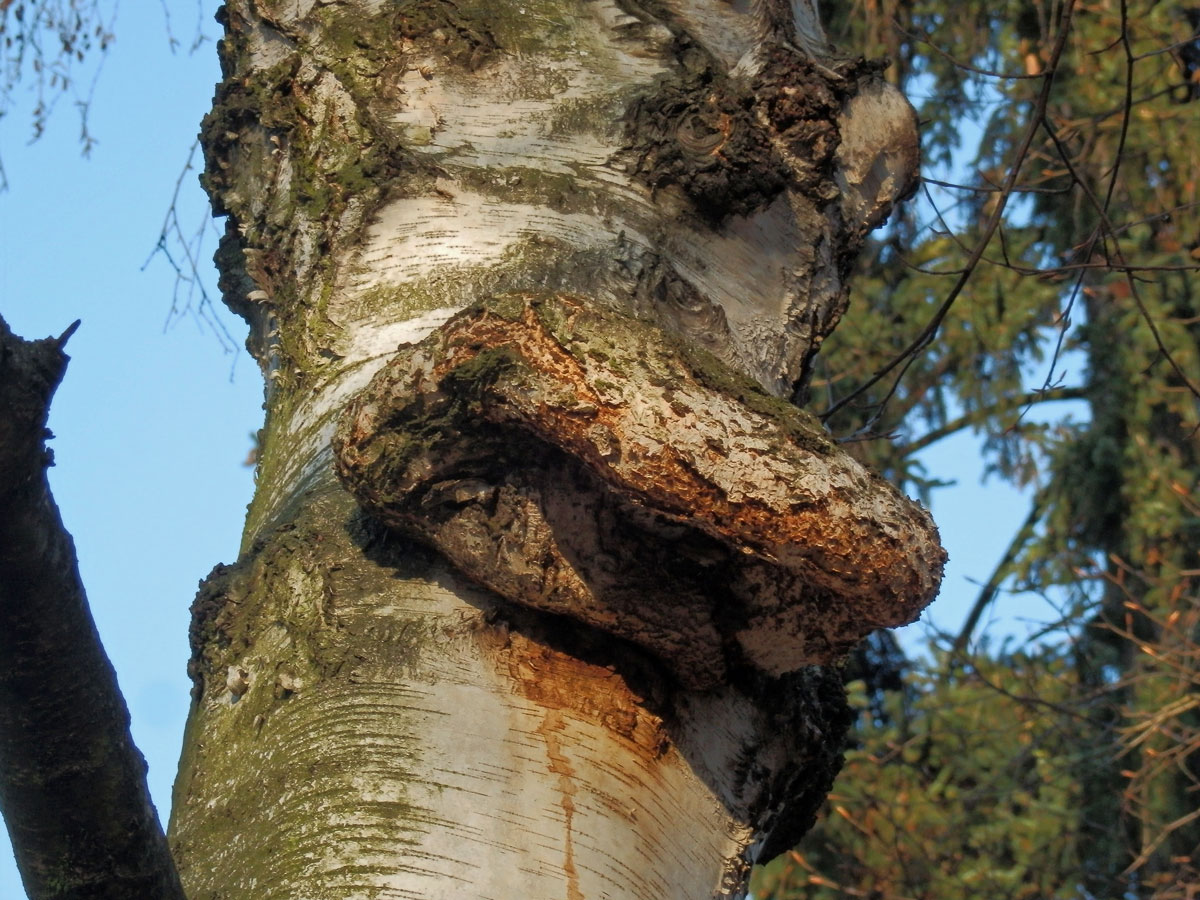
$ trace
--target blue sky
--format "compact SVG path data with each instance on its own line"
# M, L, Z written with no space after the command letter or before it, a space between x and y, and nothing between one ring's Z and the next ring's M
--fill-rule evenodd
M57 463L50 473L53 490L78 550L81 570L97 623L131 709L134 737L149 761L152 792L165 820L188 702L187 657L188 608L198 582L216 563L234 561L253 482L252 470L241 465L261 420L261 380L249 356L224 352L217 338L187 315L166 328L175 276L163 259L154 259L143 273L219 73L212 41L192 55L170 52L162 13L157 4L127 4L116 25L117 40L100 76L93 103L92 131L99 141L88 161L80 158L77 117L68 96L59 104L45 138L28 147L27 111L18 110L0 122L0 150L10 187L0 198L0 311L17 333L29 339L59 334L78 317L83 323L66 348L72 359L50 415ZM24 897L2 832L0 897L4 900ZM186 221L199 225L205 210L194 172L187 173ZM193 19L172 23L186 43ZM208 13L205 26L213 37L218 32ZM231 329L241 324L234 316L224 316Z
M186 673L188 609L198 583L216 563L235 560L245 508L253 487L252 470L241 465L261 420L261 380L245 350L230 352L202 321L188 314L170 319L175 274L162 258L152 259L144 271L219 72L212 40L189 55L194 6L177 2L173 27L185 47L172 55L158 4L126 5L93 99L90 130L99 141L88 160L79 157L78 120L68 96L60 105L43 140L28 146L28 110L17 110L0 122L0 154L11 186L0 198L0 311L17 333L29 339L60 334L78 317L84 322L67 347L72 360L51 412L57 465L50 472L52 487L75 542L95 618L131 709L134 737L149 762L151 790L165 824L188 700ZM984 581L1026 511L1023 499L996 483L980 490L977 442L966 436L931 448L925 457L931 472L964 485L936 496L934 510L952 558L942 596L925 616L944 629L955 631L978 590L970 580ZM4 833L0 831L0 900L24 898ZM206 208L193 171L186 174L181 207L186 228L199 226ZM1025 633L1018 617L1046 618L1045 608L1003 603L1009 629ZM210 291L215 296L211 238L202 253ZM222 316L239 348L245 333L235 316ZM204 28L215 38L214 0L205 0ZM906 629L905 643L915 648L925 625Z

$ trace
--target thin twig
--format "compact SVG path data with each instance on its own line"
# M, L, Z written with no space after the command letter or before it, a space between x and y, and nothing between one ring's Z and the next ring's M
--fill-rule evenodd
M953 643L952 649L955 654L964 653L983 614L998 594L1002 583L1008 576L1013 563L1023 548L1034 535L1036 526L1044 512L1048 492L1043 488L1035 493L1028 515L1014 536L1007 549L978 595L963 625Z
M967 283L984 254L985 249L999 226L1012 189L1016 184L1023 164L1044 116L1054 81L1054 76L1066 46L1075 0L1067 0L1060 29L1046 69L1042 75L1044 79L1031 116L1029 126L1018 147L1003 190L979 240L964 269L945 299L923 331L901 353L858 388L826 410L821 418L826 421L839 410L863 394L900 365L930 344L940 328L941 324ZM888 394L889 398L897 389L894 384ZM907 369L907 363L900 373L901 378Z
M1086 389L1082 387L1059 387L1033 391L1016 397L1001 401L994 405L978 409L960 416L906 444L899 450L903 456L910 456L943 439L967 427L983 423L990 417L1037 404L1048 402L1086 399Z

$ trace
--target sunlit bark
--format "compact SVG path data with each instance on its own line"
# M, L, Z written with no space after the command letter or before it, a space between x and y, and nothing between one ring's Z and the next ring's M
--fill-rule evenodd
M915 119L907 102L877 78L877 66L829 54L815 19L722 0L695 2L331 3L236 0L225 5L224 79L204 128L209 193L230 224L219 255L226 301L251 322L251 346L268 380L259 480L240 561L212 572L195 604L192 669L196 688L169 833L185 886L192 897L742 897L749 865L789 847L809 825L838 766L847 715L837 674L823 668L871 628L911 620L936 590L943 558L927 515L855 465L786 399L803 393L811 358L846 307L845 277L861 240L916 178Z

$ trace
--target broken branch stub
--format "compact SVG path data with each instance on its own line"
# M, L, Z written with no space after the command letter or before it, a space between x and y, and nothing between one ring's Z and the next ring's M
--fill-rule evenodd
M645 322L559 296L510 295L464 311L419 344L403 346L346 410L334 441L337 472L362 506L389 525L433 546L470 577L513 602L574 619L634 642L656 655L690 688L712 687L746 664L771 676L837 659L871 630L912 622L936 594L945 557L929 514L841 451L807 413L774 398L706 353L681 348Z

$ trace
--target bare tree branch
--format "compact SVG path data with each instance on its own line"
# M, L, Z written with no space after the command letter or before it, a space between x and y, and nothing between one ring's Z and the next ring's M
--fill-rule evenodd
M78 321L60 337L29 342L21 339L0 319L0 464L0 634L0 803L25 887L31 899L57 898L185 900L145 781L146 765L130 736L128 712L88 608L71 537L64 529L45 474L53 455L45 446L48 405L69 361L62 349Z

